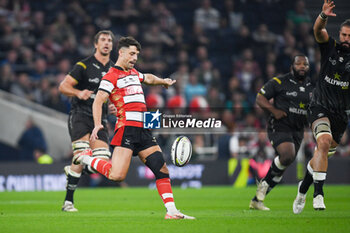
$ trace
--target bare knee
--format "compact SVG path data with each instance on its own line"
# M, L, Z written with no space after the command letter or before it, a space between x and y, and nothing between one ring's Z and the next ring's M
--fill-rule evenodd
M287 153L282 156L280 154L280 162L282 165L287 167L288 166L294 162L295 158L295 154L291 153Z
M317 140L317 149L319 150L328 152L329 149L331 145L332 141L332 137L329 135L324 135L320 137Z
M164 173L165 174L169 174L169 171L165 163L164 164L160 170L160 172Z
M118 182L124 181L126 177L126 174L122 173L110 173L108 178L111 180Z

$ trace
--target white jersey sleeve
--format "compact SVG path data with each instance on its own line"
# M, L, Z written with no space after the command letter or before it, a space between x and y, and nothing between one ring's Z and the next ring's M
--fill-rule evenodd
M114 88L114 86L110 81L106 80L101 80L99 87L99 90L107 91L105 92L111 93Z

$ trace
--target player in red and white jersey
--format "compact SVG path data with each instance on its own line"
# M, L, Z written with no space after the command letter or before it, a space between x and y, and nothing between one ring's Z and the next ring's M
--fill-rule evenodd
M143 114L147 109L141 83L152 85L162 85L166 88L176 82L168 78L162 79L152 74L143 74L137 71L134 66L137 61L141 46L138 41L131 37L121 37L118 43L118 59L116 63L103 78L101 82L93 104L93 115L95 128L91 134L90 140L94 140L98 139L97 133L104 127L101 122L102 106L108 99L116 106L118 119L116 124L115 133L111 143L114 148L111 163L97 158L91 157L91 151L87 150L73 157L73 162L83 164L89 165L109 179L116 181L121 181L125 179L133 155L138 155L142 162L151 169L155 176L157 189L163 201L167 211L165 219L196 219L193 217L185 215L178 211L175 205L169 176L169 172L163 157L162 152L150 130L143 128Z
M116 129L124 126L128 126L143 127L143 112L147 110L145 99L143 91L141 84L145 79L145 75L139 72L133 68L129 71L125 71L122 67L116 65L109 70L109 71L104 77L98 90L102 90L110 94L109 98L114 105L118 108L118 114L117 112L118 121L116 125ZM173 81L165 80L171 83Z

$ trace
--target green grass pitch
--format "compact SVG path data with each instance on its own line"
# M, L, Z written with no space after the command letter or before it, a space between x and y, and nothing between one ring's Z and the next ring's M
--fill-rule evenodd
M23 233L31 232L40 233L72 232L77 233L100 232L140 232L144 233L201 232L219 233L224 232L264 232L269 233L273 232L284 233L299 232L332 233L339 232L343 233L350 232L350 186L337 186L325 185L325 202L327 209L323 211L315 211L312 207L312 186L309 192L305 209L301 214L295 216L292 212L292 203L296 194L296 185L292 186L280 185L269 194L265 201L266 206L270 207L271 211L265 212L248 209L249 202L255 192L255 187L242 188L222 187L205 187L201 189L187 189L173 188L177 208L186 214L196 216L197 220L164 220L165 210L162 202L156 190L152 190L145 188L115 188L85 189L81 188L76 191L75 200L79 213L65 213L60 210L65 192L0 192L0 233L6 233L10 232Z

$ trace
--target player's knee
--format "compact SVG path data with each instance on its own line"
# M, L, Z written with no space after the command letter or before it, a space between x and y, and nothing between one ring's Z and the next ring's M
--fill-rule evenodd
M146 166L149 167L154 174L156 179L170 178L169 177L169 173L162 154L160 151L157 151L153 153L146 158Z
M282 165L287 167L288 166L293 163L295 159L295 155L291 153L287 153L286 155L282 157L280 155L280 162Z
M77 141L72 142L72 146L73 154L75 155L81 152L86 149L90 148L90 146L89 141L81 140Z
M331 135L326 134L324 135L323 135L317 139L317 145L318 143L317 148L320 150L324 150L328 151L331 145L332 139Z
M108 178L113 181L120 182L125 180L126 176L126 174L122 173L118 172L120 173L114 173L112 172L110 173Z
M96 158L104 159L105 160L109 160L111 157L111 153L108 148L95 148L92 152L92 156Z
M160 172L164 173L165 174L169 174L169 171L167 167L165 161L164 164L162 168L161 167Z

